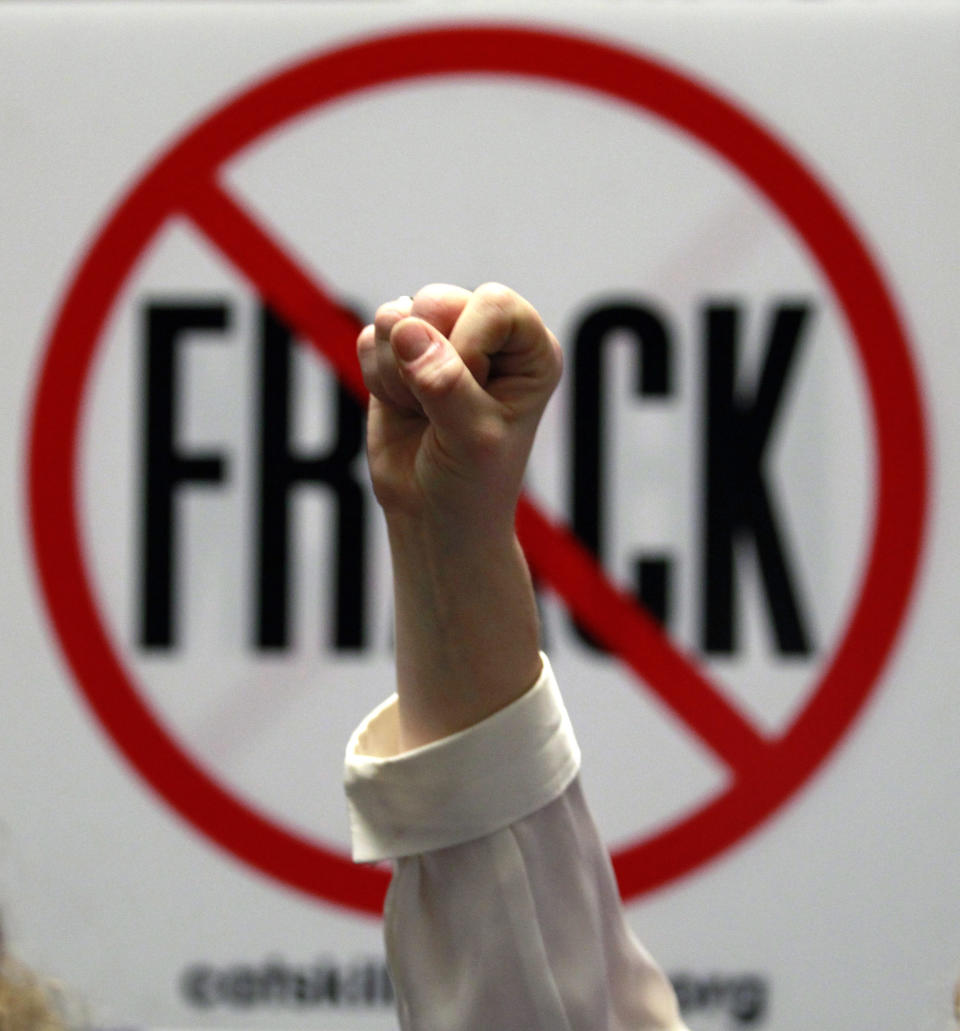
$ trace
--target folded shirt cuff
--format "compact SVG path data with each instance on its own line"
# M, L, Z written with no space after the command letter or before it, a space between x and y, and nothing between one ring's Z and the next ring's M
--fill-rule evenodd
M533 813L560 796L576 776L580 765L580 751L547 656L542 655L543 667L537 682L519 699L474 726L409 751L399 753L396 694L372 712L354 732L346 749L345 784L350 814L353 858L359 862L371 862L441 849L491 834Z

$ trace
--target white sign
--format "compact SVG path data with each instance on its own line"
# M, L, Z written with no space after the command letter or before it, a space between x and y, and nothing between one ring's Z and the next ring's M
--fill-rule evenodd
M5 633L10 670L2 729L5 847L2 904L29 959L76 988L98 1023L389 1028L394 1022L377 921L389 871L350 864L339 772L348 731L391 688L389 565L362 461L362 396L352 339L378 302L431 281L505 281L532 299L565 345L567 374L536 448L518 527L540 588L545 638L585 749L585 784L609 843L631 920L672 974L692 1027L808 1028L811 1023L932 1025L960 968L953 868L960 841L949 788L960 768L949 687L957 646L951 619L960 554L946 530L959 498L949 466L960 372L947 330L958 312L947 274L959 220L949 180L959 143L932 130L948 122L958 95L949 10L756 8L606 7L563 17L428 21L372 6L22 6L0 10L4 202L2 266L8 358Z

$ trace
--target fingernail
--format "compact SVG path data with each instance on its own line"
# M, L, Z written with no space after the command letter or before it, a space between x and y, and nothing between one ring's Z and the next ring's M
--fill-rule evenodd
M435 343L426 327L421 323L412 321L402 325L394 333L391 340L394 352L399 360L406 363L411 363L424 355Z

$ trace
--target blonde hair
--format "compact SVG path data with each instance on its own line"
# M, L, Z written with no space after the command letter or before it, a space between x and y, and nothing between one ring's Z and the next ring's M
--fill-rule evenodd
M24 964L10 955L5 949L0 928L0 1031L66 1031L67 1023L64 1015L62 998L52 983L40 978Z

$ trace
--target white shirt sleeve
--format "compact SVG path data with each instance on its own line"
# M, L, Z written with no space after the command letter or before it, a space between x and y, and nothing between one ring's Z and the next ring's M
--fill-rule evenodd
M398 752L395 696L374 711L355 732L348 746L345 775L355 858L360 861L396 860L385 912L386 947L403 1031L685 1031L670 982L627 927L609 859L584 799L579 782L580 753L547 657L538 682L516 702L473 727L420 748Z

